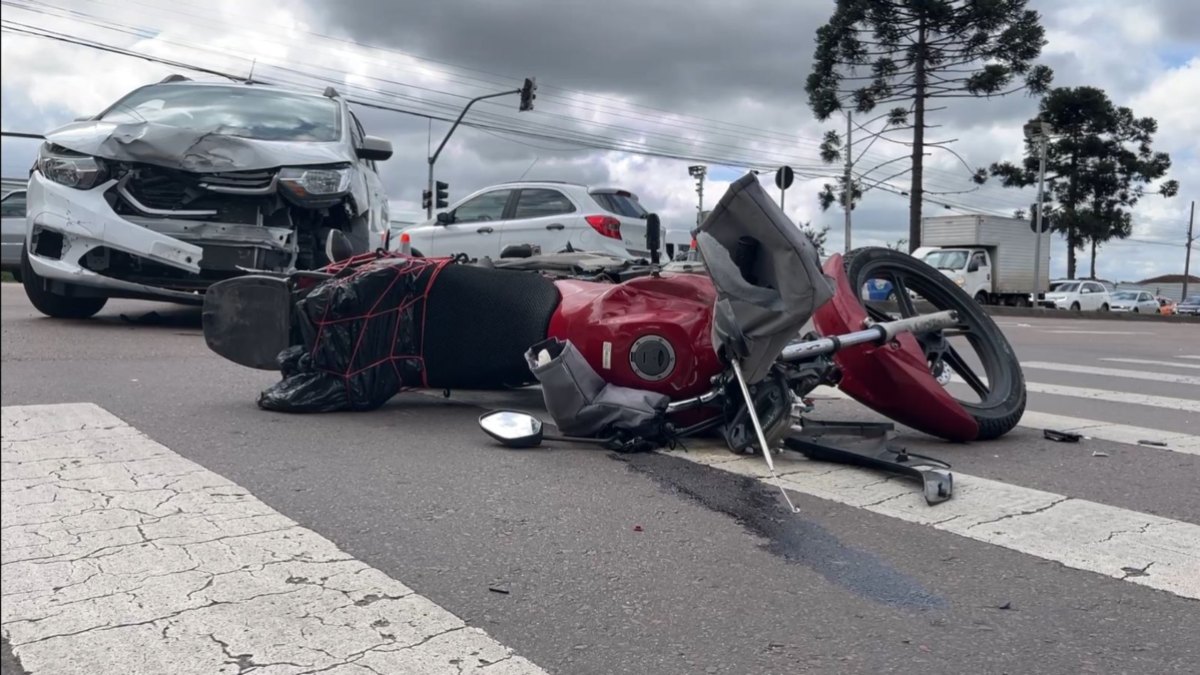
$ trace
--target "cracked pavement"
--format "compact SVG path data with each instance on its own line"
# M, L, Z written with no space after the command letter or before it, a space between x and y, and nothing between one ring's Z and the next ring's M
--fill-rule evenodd
M398 581L339 550L332 542L278 513L235 484L179 456L95 405L4 407L2 451L2 598L0 616L4 635L29 671L40 673L257 673L269 675L380 673L542 673L541 669Z

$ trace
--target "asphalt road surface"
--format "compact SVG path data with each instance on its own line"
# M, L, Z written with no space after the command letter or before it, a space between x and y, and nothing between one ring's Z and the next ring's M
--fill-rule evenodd
M657 673L1195 673L1200 654L1200 327L1178 324L997 318L1019 353L1032 392L1024 425L999 441L957 446L901 429L900 441L912 451L946 459L955 467L956 497L928 507L913 484L864 470L782 459L780 472L799 513L790 513L764 476L762 460L704 446L629 457L587 447L497 448L475 426L483 405L541 408L537 390L497 394L404 394L371 413L292 416L262 412L254 399L276 376L238 367L209 353L200 334L198 310L136 302L113 302L94 320L73 322L43 319L28 304L19 286L3 284L3 672L68 673ZM816 418L873 420L878 417L832 390L818 390ZM1045 440L1043 428L1080 430L1077 444ZM152 322L127 322L152 310Z

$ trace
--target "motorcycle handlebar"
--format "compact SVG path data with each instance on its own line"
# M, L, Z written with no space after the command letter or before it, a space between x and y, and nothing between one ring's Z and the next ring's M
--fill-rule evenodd
M958 321L957 313L952 310L885 322L877 323L864 330L790 345L784 349L780 356L783 361L797 361L836 352L845 347L867 343L881 344L891 340L901 333L920 333L943 329L956 325ZM703 405L715 399L721 390L720 386L698 397L672 402L667 406L667 413L671 414Z
M780 355L780 359L789 362L834 353L845 347L867 343L881 344L891 340L901 333L920 333L943 329L958 324L957 314L953 309L940 312L886 322L877 323L864 330L837 336L830 336L816 340L798 343L787 346Z

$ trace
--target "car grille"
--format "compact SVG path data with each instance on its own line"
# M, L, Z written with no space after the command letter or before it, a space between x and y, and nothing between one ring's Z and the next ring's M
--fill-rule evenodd
M156 209L185 209L204 208L196 203L214 197L225 201L234 196L211 191L202 187L202 183L214 186L253 190L269 188L276 172L270 170L227 172L199 174L152 166L139 166L131 171L128 189L133 196L144 205Z

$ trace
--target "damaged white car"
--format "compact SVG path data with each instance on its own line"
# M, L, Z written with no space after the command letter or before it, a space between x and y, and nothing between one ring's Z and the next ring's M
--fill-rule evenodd
M162 82L138 88L95 117L78 121L47 134L29 180L22 282L33 305L46 316L78 319L96 314L111 296L198 303L209 284L250 272L284 272L321 267L331 261L367 251L380 240L388 222L387 199L375 165L393 154L389 141L367 135L345 100L330 88L322 96L263 85L195 82L173 75Z

